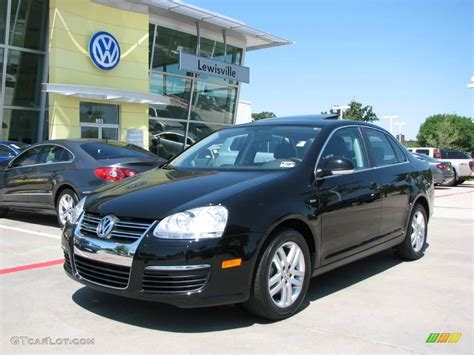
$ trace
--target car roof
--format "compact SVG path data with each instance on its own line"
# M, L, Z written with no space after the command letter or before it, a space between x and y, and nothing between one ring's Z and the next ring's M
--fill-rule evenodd
M323 127L337 127L351 125L358 125L371 127L379 129L383 129L382 128L373 124L362 121L348 120L339 120L337 114L329 114L327 115L308 115L294 116L280 117L264 119L241 125L238 127L252 126L256 125L261 126L284 125L303 125Z
M39 142L34 145L56 144L58 144L68 146L75 146L80 145L86 143L104 143L121 144L125 145L128 143L115 140L98 139L86 138L81 139L77 138L79 139L61 139L47 140L40 142Z

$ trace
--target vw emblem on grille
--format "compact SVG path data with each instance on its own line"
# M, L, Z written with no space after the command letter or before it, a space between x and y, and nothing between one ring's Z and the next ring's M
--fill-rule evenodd
M104 31L95 33L90 39L89 44L89 54L92 61L99 69L106 70L111 70L119 63L121 54L120 47L118 42L113 35Z
M111 237L111 233L115 224L117 220L116 216L108 215L103 218L100 221L97 227L96 232L98 237L102 239L108 239Z

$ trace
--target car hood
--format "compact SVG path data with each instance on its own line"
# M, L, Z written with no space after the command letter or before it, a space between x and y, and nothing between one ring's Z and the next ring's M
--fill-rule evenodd
M289 171L254 171L250 172L234 171L187 171L154 169L144 173L104 187L97 190L87 198L85 208L86 212L98 213L103 215L112 214L121 217L141 219L161 219L171 214L188 209L211 204L218 204L232 196L280 177Z

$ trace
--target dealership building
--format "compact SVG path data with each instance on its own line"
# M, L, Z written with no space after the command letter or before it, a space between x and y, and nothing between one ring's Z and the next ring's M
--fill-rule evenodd
M245 52L289 44L289 41L248 26L242 22L198 7L174 0L0 0L0 111L2 126L1 139L32 143L47 139L78 138L102 138L122 140L148 148L153 134L161 137L152 144L160 140L190 144L217 129L236 123L241 85L248 85L251 69L244 66Z

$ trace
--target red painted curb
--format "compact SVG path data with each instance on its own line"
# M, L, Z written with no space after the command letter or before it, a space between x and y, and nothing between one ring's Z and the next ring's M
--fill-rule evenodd
M47 267L57 265L64 263L64 259L57 259L59 260L55 260L44 262L32 264L19 266L10 268L0 269L0 275L29 270Z

